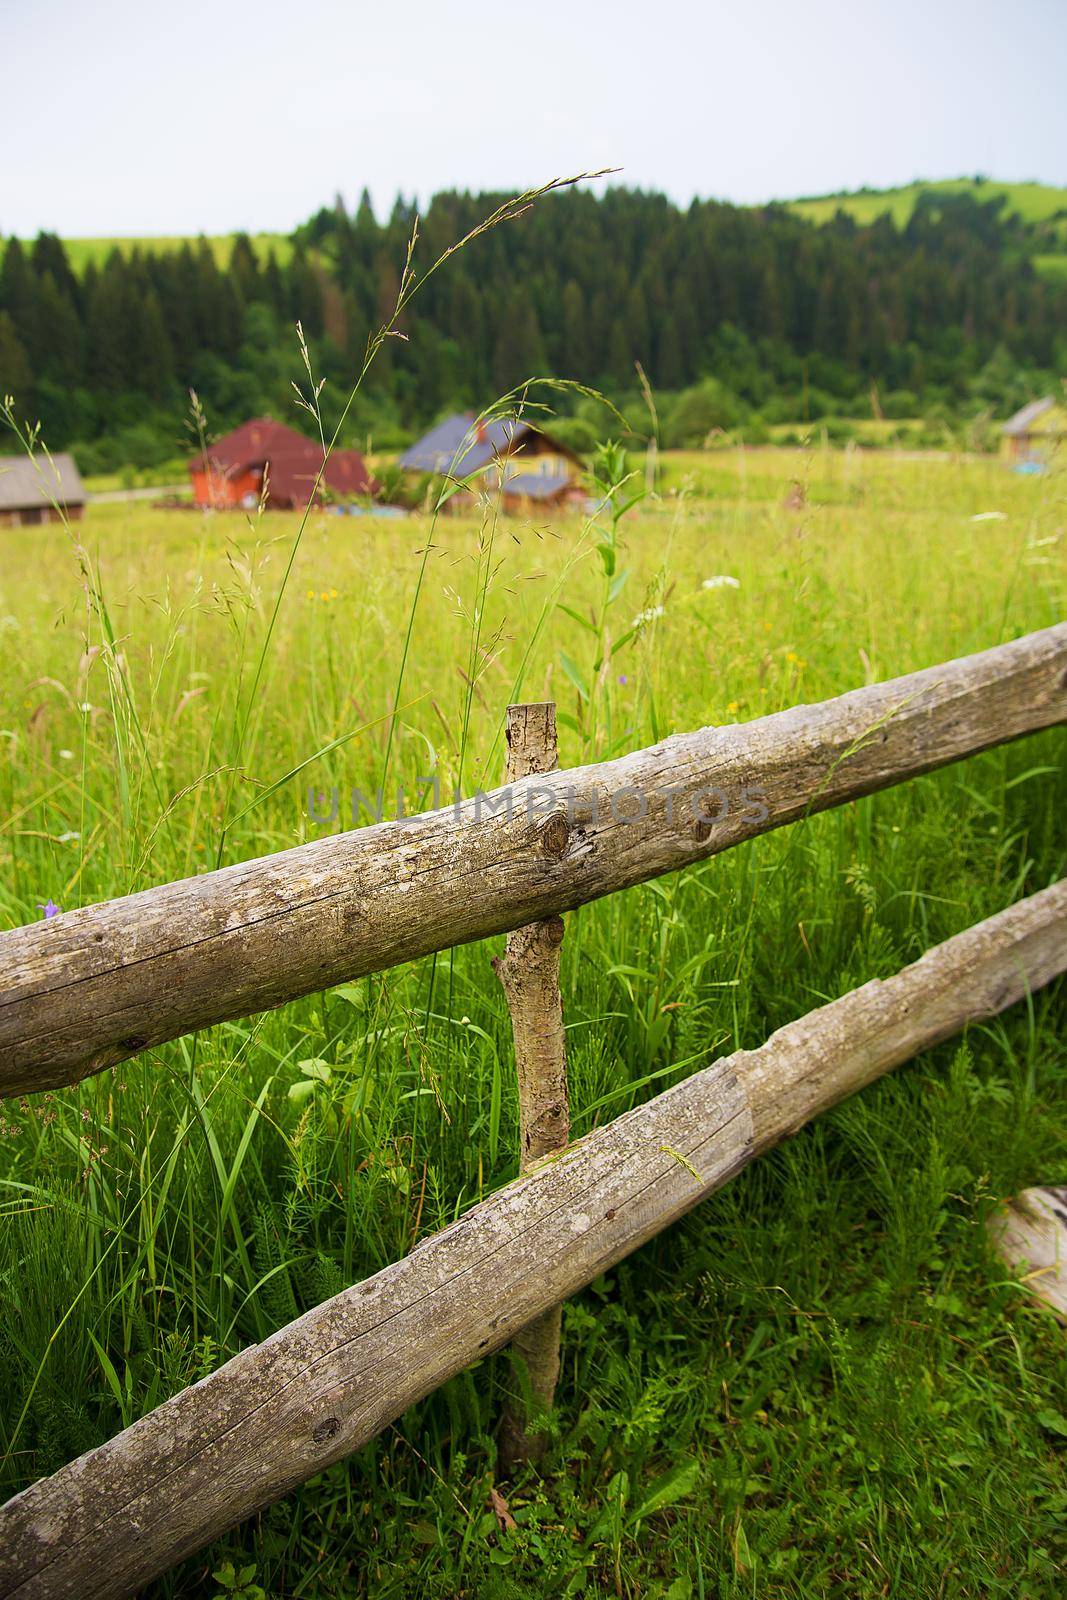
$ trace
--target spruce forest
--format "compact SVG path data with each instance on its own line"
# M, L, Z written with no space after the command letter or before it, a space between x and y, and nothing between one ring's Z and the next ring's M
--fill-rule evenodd
M389 340L347 421L348 439L395 447L448 408L479 407L533 375L577 379L604 392L631 417L644 413L635 364L640 363L657 396L663 445L685 447L722 428L758 443L775 424L854 416L923 417L946 424L994 420L1051 384L1067 358L1067 277L1041 275L1035 225L969 193L923 192L904 227L885 215L864 226L842 211L820 226L781 205L749 208L702 200L682 209L660 194L614 187L601 196L574 190L552 195L516 223L480 238L423 287L402 326L406 338ZM353 215L338 201L270 250L240 234L221 252L204 239L173 249L118 251L76 273L57 235L5 242L0 270L0 385L24 416L38 417L50 448L74 448L85 471L152 466L186 449L189 389L196 389L215 431L265 411L300 423L290 387L301 366L294 324L300 320L325 385L325 414L347 388L368 340L394 303L416 212L403 198L381 222L365 196ZM437 195L418 219L417 272L476 224L503 196L450 192ZM557 424L580 449L618 423L592 400L563 396Z

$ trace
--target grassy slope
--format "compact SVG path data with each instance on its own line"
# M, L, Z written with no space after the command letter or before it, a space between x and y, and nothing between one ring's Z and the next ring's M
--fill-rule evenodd
M115 248L128 257L136 250L165 254L179 249L186 243L196 243L194 238L182 236L149 236L140 238L68 238L63 241L75 273L82 273L91 262L99 266ZM259 259L264 263L272 251L281 265L287 261L292 251L292 242L287 235L275 233L259 233L248 236ZM229 262L234 235L210 236L208 242L220 266Z
M995 1197L1038 1179L1064 1181L1067 988L1062 983L989 1027L928 1054L792 1141L568 1306L559 1424L545 1473L508 1491L519 1530L502 1541L487 1502L505 1364L486 1362L205 1558L251 1560L271 1596L513 1600L588 1592L667 1597L1054 1596L1066 1487L1056 1456L1064 1341L989 1257L981 1224ZM0 1326L0 1486L9 1490L70 1457L323 1296L394 1258L515 1171L508 1027L489 942L169 1046L63 1094L5 1108L0 1136L0 1284L10 1309ZM423 586L390 779L413 783L435 749L444 779L470 788L500 772L499 718L509 697L553 696L585 725L562 728L565 764L703 723L742 720L991 644L1064 615L1063 481L1019 479L989 461L913 460L781 451L668 458L668 500L627 525L628 586L607 617L616 639L647 605L665 614L630 643L585 709L560 666L563 650L587 676L594 642L577 620L553 610L517 694L514 681L545 600L580 538L577 523L485 533L457 519L439 526ZM381 724L271 795L262 789L340 734L381 717L396 690L400 647L427 537L426 523L313 518L300 551L246 740L234 736L233 690L256 658L295 522L279 514L256 535L242 519L93 507L80 531L99 571L122 666L83 659L81 581L62 529L0 530L0 540L34 558L0 562L0 926L27 921L51 894L63 908L196 871L215 858L228 765L242 769L230 813L265 795L229 834L227 860L278 849L310 834L304 786L375 789L383 769ZM865 979L894 971L928 945L1067 871L1067 772L1057 731L824 816L569 917L563 978L577 1131ZM569 567L561 598L582 615L599 594L592 563ZM211 1595L199 1558L150 1593ZM782 507L792 479L807 485L807 511ZM740 590L702 590L712 573L738 575ZM328 1062L330 1085L300 1073L306 1060Z
M889 211L898 227L906 226L919 196L924 190L945 193L969 193L982 203L1003 196L1007 199L1007 211L1030 223L1045 222L1067 208L1067 188L1034 182L1016 183L961 178L949 180L919 181L897 188L880 191L865 191L799 199L788 202L790 208L818 223L825 223L841 208L861 223L867 224Z
M1004 195L1008 212L1031 224L1049 224L1049 248L1034 256L1034 267L1045 277L1059 279L1067 276L1067 188L1034 182L1015 183L961 178L953 180L920 181L895 189L816 197L788 202L791 209L819 224L827 223L840 209L854 217L858 223L867 224L888 212L899 229L906 225L922 192L929 191L948 194L967 192L983 203Z

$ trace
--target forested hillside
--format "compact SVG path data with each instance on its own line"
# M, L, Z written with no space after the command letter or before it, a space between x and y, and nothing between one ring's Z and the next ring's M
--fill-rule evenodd
M350 435L392 443L452 405L479 406L533 373L580 379L628 405L636 391L635 362L641 362L659 396L668 443L691 443L714 427L743 428L754 438L771 423L825 416L1001 413L1067 369L1067 283L1040 275L1033 262L1043 240L999 198L980 203L970 193L921 193L903 228L886 215L864 225L841 213L821 226L781 205L752 210L709 201L681 208L659 194L616 189L558 193L467 247L421 289L404 320L405 340L389 340L351 417ZM189 387L195 387L215 429L262 411L292 415L292 380L303 372L293 326L300 317L335 406L346 391L368 337L394 303L414 214L403 200L379 223L366 199L352 216L339 204L316 215L276 255L238 235L227 265L209 243L112 254L76 273L60 240L44 234L31 245L8 241L0 268L0 384L25 416L39 416L51 446L78 448L89 469L126 462L147 465L183 449ZM501 196L444 193L422 215L415 269L423 269L497 204ZM564 402L575 443L590 442L598 423L593 407Z

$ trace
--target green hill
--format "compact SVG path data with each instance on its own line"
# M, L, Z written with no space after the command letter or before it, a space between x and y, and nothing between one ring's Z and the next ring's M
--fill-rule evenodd
M118 237L87 237L65 238L63 242L72 268L79 276L91 263L99 267L116 248L127 259L137 250L146 253L164 254L179 250L185 243L194 242L192 236L173 235L168 236ZM293 252L290 237L280 233L258 233L248 236L260 263L265 263L273 250L279 265L285 265ZM219 265L226 266L229 261L235 234L209 236L208 242Z
M961 178L930 181L918 180L906 186L883 190L864 190L786 201L790 209L820 224L830 220L838 210L843 210L863 225L889 212L898 227L906 226L921 193L928 192L951 194L970 193L979 203L1005 196L1007 213L1019 216L1023 221L1036 224L1056 219L1067 220L1067 188L1032 182L1010 183L987 179Z
M1040 246L1032 258L1035 269L1047 278L1067 279L1067 187L1031 182L1010 183L984 178L961 178L930 181L920 180L898 188L882 190L863 189L858 191L797 199L786 203L790 210L820 225L828 222L841 210L861 225L868 225L887 213L899 229L907 226L921 194L968 194L981 203L1004 197L1006 215L1017 217L1040 232Z
M1036 269L1051 277L1067 277L1067 187L1033 182L1008 183L984 178L918 180L903 186L882 190L865 189L784 201L788 209L820 225L829 222L838 211L844 211L863 226L888 213L898 228L906 227L921 193L930 192L949 194L968 193L981 203L1004 195L1007 213L1042 229L1044 247L1033 257ZM135 251L165 253L178 249L187 241L187 235L162 236L67 238L63 241L73 269L80 275L91 262L99 267L114 248L127 258ZM258 259L264 264L272 250L279 264L285 266L292 252L291 236L276 232L262 232L249 236ZM208 240L219 266L228 265L234 234L209 236Z
M476 233L502 196L446 191L428 201L421 220L420 295L404 315L404 338L389 343L369 389L346 414L351 437L398 444L448 410L468 409L538 373L588 383L622 408L642 405L634 383L635 362L665 402L662 439L683 444L744 426L748 439L819 418L927 419L936 429L1011 412L1035 394L1049 393L1067 367L1067 220L1059 191L1030 185L991 203L947 186L925 192L915 184L906 228L896 228L886 210L905 193L857 197L885 220L842 225L831 209L857 196L824 201L822 223L785 204L743 208L709 200L682 206L665 195L625 188L563 192L433 274L426 266L456 241ZM367 337L394 303L414 217L411 204L396 204L384 218L323 206L289 237L222 235L178 251L179 238L76 240L69 250L54 235L6 242L0 267L0 394L12 394L57 450L77 444L86 471L162 465L183 437L189 390L194 388L217 432L258 413L284 414L291 405L297 319L309 342L331 420L365 354ZM560 419L576 448L592 448L615 414L567 390ZM1005 213L1007 205L1025 206L1036 221Z

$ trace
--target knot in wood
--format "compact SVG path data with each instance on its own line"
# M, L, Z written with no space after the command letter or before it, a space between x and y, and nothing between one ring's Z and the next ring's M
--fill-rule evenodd
M340 1420L336 1417L329 1417L317 1423L312 1432L312 1438L315 1443L321 1445L337 1435L341 1427Z
M548 857L559 860L563 855L568 845L570 829L566 815L562 812L555 812L546 822L541 834L542 849Z
M696 821L693 827L693 836L698 843L704 843L710 838L714 825L712 821L705 817L700 817Z

